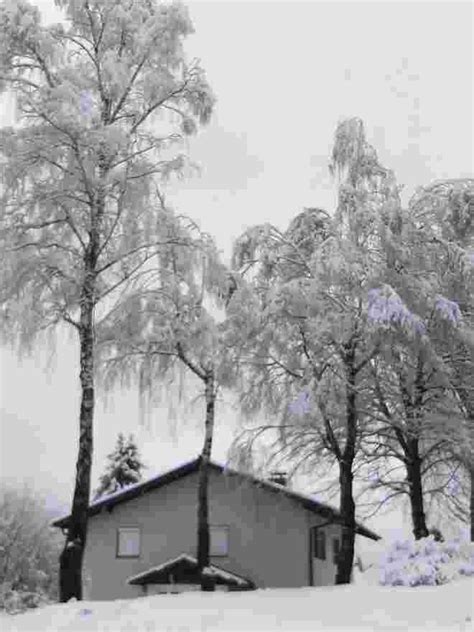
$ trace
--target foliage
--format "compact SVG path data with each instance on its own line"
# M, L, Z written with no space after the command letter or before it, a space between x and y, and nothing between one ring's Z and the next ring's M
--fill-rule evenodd
M182 170L184 157L171 150L187 134L209 119L214 99L197 62L185 63L181 40L193 31L186 9L178 3L166 4L151 2L57 2L68 11L69 29L59 25L41 27L38 9L25 0L18 3L7 2L0 5L0 72L4 85L14 89L21 127L2 129L0 136L2 190L0 236L4 245L0 298L9 336L16 335L20 345L28 349L38 333L62 320L78 326L85 255L95 253L95 304L109 296L143 266L162 241L163 218L150 203L154 180ZM86 115L81 112L86 92L91 111Z
M423 499L431 501L434 495L443 493L454 472L444 467L451 440L463 440L463 417L450 388L449 377L433 356L428 342L424 341L422 345L409 344L393 332L387 332L384 345L378 357L373 359L370 364L372 379L369 389L372 396L370 404L370 414L377 422L377 432L365 441L362 450L364 454L364 464L359 471L359 479L367 484L362 494L379 497L372 503L366 505L375 507L374 512L382 505L400 495L408 495L412 503L417 502L412 487L415 476L423 490ZM385 493L380 500L381 489Z
M22 613L28 610L44 606L53 602L53 600L40 588L35 591L30 591L22 589L18 590L14 590L10 588L5 584L0 584L0 609L4 609L9 614L17 614Z
M273 457L289 460L293 468L338 464L360 475L366 465L380 464L369 485L372 490L388 485L391 491L381 504L399 493L410 493L414 519L423 516L423 480L435 474L453 445L466 440L466 428L448 362L433 339L442 327L456 330L455 336L466 341L473 337L466 318L469 313L450 289L443 266L450 265L450 279L461 274L467 283L472 273L472 257L464 242L460 245L453 243L447 230L440 230L421 221L418 202L403 210L394 174L380 164L375 149L368 143L361 120L351 118L337 125L330 169L338 178L339 203L333 217L317 209L306 209L294 219L286 232L268 224L249 228L235 243L233 263L243 279L229 307L241 329L245 352L241 371L242 411L248 417L264 411L273 421L244 430L234 449L238 458L251 455L254 444L266 432L274 432ZM465 189L450 199L457 210L443 216L447 223L457 216L467 227L466 209L471 199ZM390 475L395 455L405 470L397 481ZM239 301L238 297L244 286L250 298ZM418 532L427 532L420 521Z
M49 516L45 510L41 497L30 489L20 489L3 485L0 491L0 607L10 612L31 608L46 602L57 599L58 556L62 539L55 529L49 528Z
M161 250L154 267L150 269L145 283L134 289L110 317L100 324L101 343L98 348L100 361L104 367L104 384L110 389L118 380L137 383L142 394L154 393L165 378L170 378L180 366L188 369L191 376L200 382L199 394L205 399L204 440L200 456L198 483L197 557L200 571L209 566L208 465L211 456L214 431L216 398L219 389L232 383L235 369L230 360L229 343L225 335L225 323L219 320L220 313L235 288L225 267L221 262L213 240L194 224L184 229L177 224L180 234L193 247L185 249L176 242ZM212 589L212 581L201 571L201 586L202 590ZM162 198L162 209L167 208Z
M139 285L130 288L127 297L98 324L98 335L101 341L98 350L98 359L102 368L101 382L107 391L117 384L124 386L138 385L141 392L150 394L157 391L157 385L169 376L174 377L177 366L182 363L198 377L211 369L216 372L216 381L225 386L232 378L233 367L228 357L230 343L226 340L221 315L230 289L228 272L222 263L213 239L190 220L186 225L170 212L162 199L162 213L171 218L168 226L169 244L163 246Z
M273 454L293 462L293 471L304 464L319 468L337 465L341 513L343 517L342 551L338 562L337 583L348 582L353 561L355 529L355 508L353 494L354 467L365 437L374 431L368 395L370 361L380 352L384 328L395 326L409 339L420 337L422 332L413 328L410 320L404 317L403 304L398 302L397 318L381 325L373 318L375 293L386 282L389 263L385 247L397 229L398 190L392 173L380 165L375 151L367 141L361 120L351 119L340 123L336 130L332 159L332 172L338 176L339 204L333 217L317 209L306 209L294 219L287 230L283 232L270 225L252 227L236 241L233 263L254 296L243 310L254 310L240 332L243 342L243 364L241 372L242 410L245 415L263 412L276 420L243 433L243 451L251 451L253 442L266 431L277 431ZM228 308L228 313L239 312L238 290Z
M107 458L109 462L107 466L106 471L100 478L99 486L95 493L95 498L113 493L129 485L137 483L142 479L142 471L145 467L139 457L137 446L132 434L126 442L123 434L119 433L115 449Z
M380 568L380 584L392 586L409 586L438 585L447 583L461 576L474 576L474 544L457 539L444 542L436 541L435 536L431 535L418 541L409 540L396 542L386 554Z
M430 271L427 275L436 297L435 309L425 308L425 313L430 313L430 342L441 362L452 393L451 411L457 410L461 415L455 434L449 424L451 414L446 415L441 427L446 434L450 444L445 456L451 470L462 482L464 500L467 496L465 483L466 473L474 486L474 269L474 179L441 180L419 189L409 203L413 226L411 239L417 242L418 261L414 264ZM445 493L443 505L452 515L465 520L468 503L462 502L463 496L458 494ZM471 501L471 516L472 534L474 539L474 506ZM459 467L464 468L464 473L459 471ZM445 471L447 465L441 464Z
M375 294L380 294L387 264L384 244L389 240L397 211L398 191L391 172L382 168L373 149L366 141L362 124L357 119L341 122L336 131L332 160L335 173L340 174L339 205L333 218L320 209L307 208L295 217L284 233L271 225L256 226L247 230L235 243L233 266L239 270L243 279L238 291L247 293L244 301L235 294L227 313L238 322L246 353L241 374L242 410L248 417L263 408L269 415L280 417L280 422L267 428L281 430L280 438L294 449L286 454L292 458L298 453L303 461L322 454L337 456L337 443L344 444L344 396L346 377L343 358L353 342L360 382L356 388L361 411L369 406L363 395L366 365L380 344L380 333L372 316ZM399 320L409 337L415 333L408 322ZM398 298L399 313L404 306Z
M373 298L372 318L382 324L395 320L411 322L425 334L420 339L422 346L401 340L392 329L384 325L386 331L385 344L378 358L372 360L374 408L382 423L381 429L366 448L370 453L367 492L385 489L389 493L373 504L377 508L397 495L411 492L410 483L404 472L412 462L419 461L423 495L430 512L437 511L442 517L448 508L452 516L466 520L468 503L466 476L460 470L460 462L469 463L473 445L469 430L469 406L468 395L472 390L472 354L469 350L469 341L472 336L472 307L468 304L472 294L472 275L474 270L469 258L470 242L467 234L450 225L455 214L450 211L451 190L461 188L465 195L473 188L469 181L448 181L420 189L410 202L409 210L400 212L399 232L391 243L392 264L389 268L391 291L403 299L403 308L393 294L377 292Z

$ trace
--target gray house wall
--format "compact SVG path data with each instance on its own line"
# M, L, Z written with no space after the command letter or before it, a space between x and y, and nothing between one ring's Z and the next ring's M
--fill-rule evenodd
M114 507L110 513L107 509L89 519L88 535L84 563L84 597L93 600L108 600L135 597L143 594L141 588L126 584L128 578L183 553L196 554L197 473L193 473ZM212 557L210 562L253 580L258 587L298 587L310 585L311 577L309 530L314 525L322 524L324 519L306 510L296 501L282 494L258 487L244 480L210 471L210 524L229 526L229 548L227 557ZM332 537L340 534L340 527L328 524L325 528L327 541L327 557L325 561L313 559L313 585L333 584L336 570L332 560ZM139 559L116 558L117 528L138 525L141 530L141 548Z

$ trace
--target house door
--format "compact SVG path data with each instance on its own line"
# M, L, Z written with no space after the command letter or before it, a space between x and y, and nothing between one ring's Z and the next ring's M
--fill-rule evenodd
M334 562L335 557L334 542L332 549L329 545L331 544L326 528L314 526L310 530L310 568L312 583L313 586L335 585L336 570L336 566Z

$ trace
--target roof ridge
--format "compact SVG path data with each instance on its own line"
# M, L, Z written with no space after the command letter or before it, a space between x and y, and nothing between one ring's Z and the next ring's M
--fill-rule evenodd
M92 510L94 515L104 507L110 504L117 504L112 501L125 502L129 496L134 497L155 488L155 485L164 485L176 479L196 471L202 455L198 456L178 466L163 472L144 481L139 482L96 500L89 504L89 511ZM334 518L340 518L340 511L331 505L314 499L308 494L294 490L247 472L243 472L210 458L209 465L224 474L228 472L250 480L257 484L262 485L274 491L281 492L287 496L310 504L315 508L331 512ZM356 525L366 537L377 540L381 538L357 520ZM65 527L71 514L51 521L51 526L58 527Z

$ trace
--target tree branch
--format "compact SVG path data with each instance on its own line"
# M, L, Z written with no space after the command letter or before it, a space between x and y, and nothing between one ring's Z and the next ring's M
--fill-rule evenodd
M177 341L176 344L177 355L186 366L202 380L205 381L207 374L203 369L199 368L199 366L191 360L189 359L184 350L180 341Z
M170 99L178 95L184 91L188 83L187 79L182 86L178 89L172 92L165 97L148 108L138 119L132 126L130 132L131 136L141 124L157 109L165 103Z

